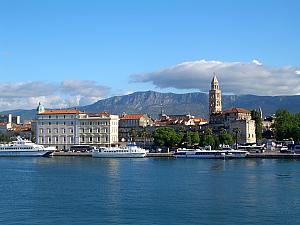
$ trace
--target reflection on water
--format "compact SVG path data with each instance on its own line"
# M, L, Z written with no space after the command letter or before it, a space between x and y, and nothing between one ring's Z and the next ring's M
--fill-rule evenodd
M51 158L20 158L16 159L0 158L0 224L39 224L42 220L44 224L176 224L297 224L300 220L300 197L298 193L300 188L300 161L248 159L228 160L153 159L96 159L85 157L55 157Z

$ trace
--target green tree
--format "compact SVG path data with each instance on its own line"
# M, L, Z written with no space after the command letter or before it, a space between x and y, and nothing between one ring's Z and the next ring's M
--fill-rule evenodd
M138 137L138 133L136 129L132 128L129 133L130 133L130 137L131 141L135 142L137 137Z
M206 128L204 134L203 141L203 145L206 146L210 145L210 146L214 147L215 145L215 139L211 128Z
M177 145L181 142L181 136L177 134L175 130L173 128L163 127L164 128L160 128L156 129L153 136L154 140L154 144L158 146L173 147Z
M232 135L229 133L223 128L222 128L219 135L219 140L221 144L228 145L232 145L234 142Z
M273 126L275 129L275 136L277 140L289 139L293 139L295 141L300 141L300 114L292 114L287 111L288 110L281 109L276 112L276 117L275 122Z
M191 139L191 143L194 145L199 145L200 141L199 134L197 131L192 132L190 133Z
M255 123L255 131L257 140L263 139L262 138L262 120L261 116L259 112L255 110L252 110L251 113L251 117L253 121L254 119Z

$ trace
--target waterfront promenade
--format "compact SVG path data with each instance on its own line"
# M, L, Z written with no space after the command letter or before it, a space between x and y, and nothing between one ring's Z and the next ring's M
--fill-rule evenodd
M246 158L270 158L277 159L275 158L282 159L280 158L285 159L283 158L290 159L300 159L300 154L298 153L290 153L270 152L265 152L263 153L251 153L246 156ZM91 153L89 152L55 152L54 151L53 156L76 156L87 157L91 157ZM171 152L169 153L147 153L147 156L145 157L173 157L173 153Z

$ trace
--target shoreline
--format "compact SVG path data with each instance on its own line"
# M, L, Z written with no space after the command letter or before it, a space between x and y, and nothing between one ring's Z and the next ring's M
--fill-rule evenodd
M250 153L245 157L252 159L250 158L275 159L300 159L300 154L298 153L290 153L270 152L265 152L263 153ZM92 153L88 152L53 152L52 156L59 157L61 156L66 157L72 156L81 157L92 157ZM151 158L160 157L173 157L173 153L147 153L147 156L145 156Z

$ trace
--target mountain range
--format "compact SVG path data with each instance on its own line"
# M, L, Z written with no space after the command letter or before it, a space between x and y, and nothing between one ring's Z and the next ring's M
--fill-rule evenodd
M146 91L144 92L137 92L127 95L110 97L110 98L100 100L90 105L77 107L79 110L87 112L102 112L104 111L119 115L123 113L145 113L156 119L161 112L171 115L172 114L189 114L204 118L208 118L208 94L198 92L181 94L169 93L163 93L151 91ZM265 117L274 113L279 109L286 109L293 113L300 112L300 95L286 96L267 96L245 95L222 95L222 101L223 109L234 107L239 107L249 109L249 110L261 108ZM1 112L1 114L6 114L11 113L14 115L20 115L22 121L32 119L35 117L36 109L28 110L20 110L10 110Z

